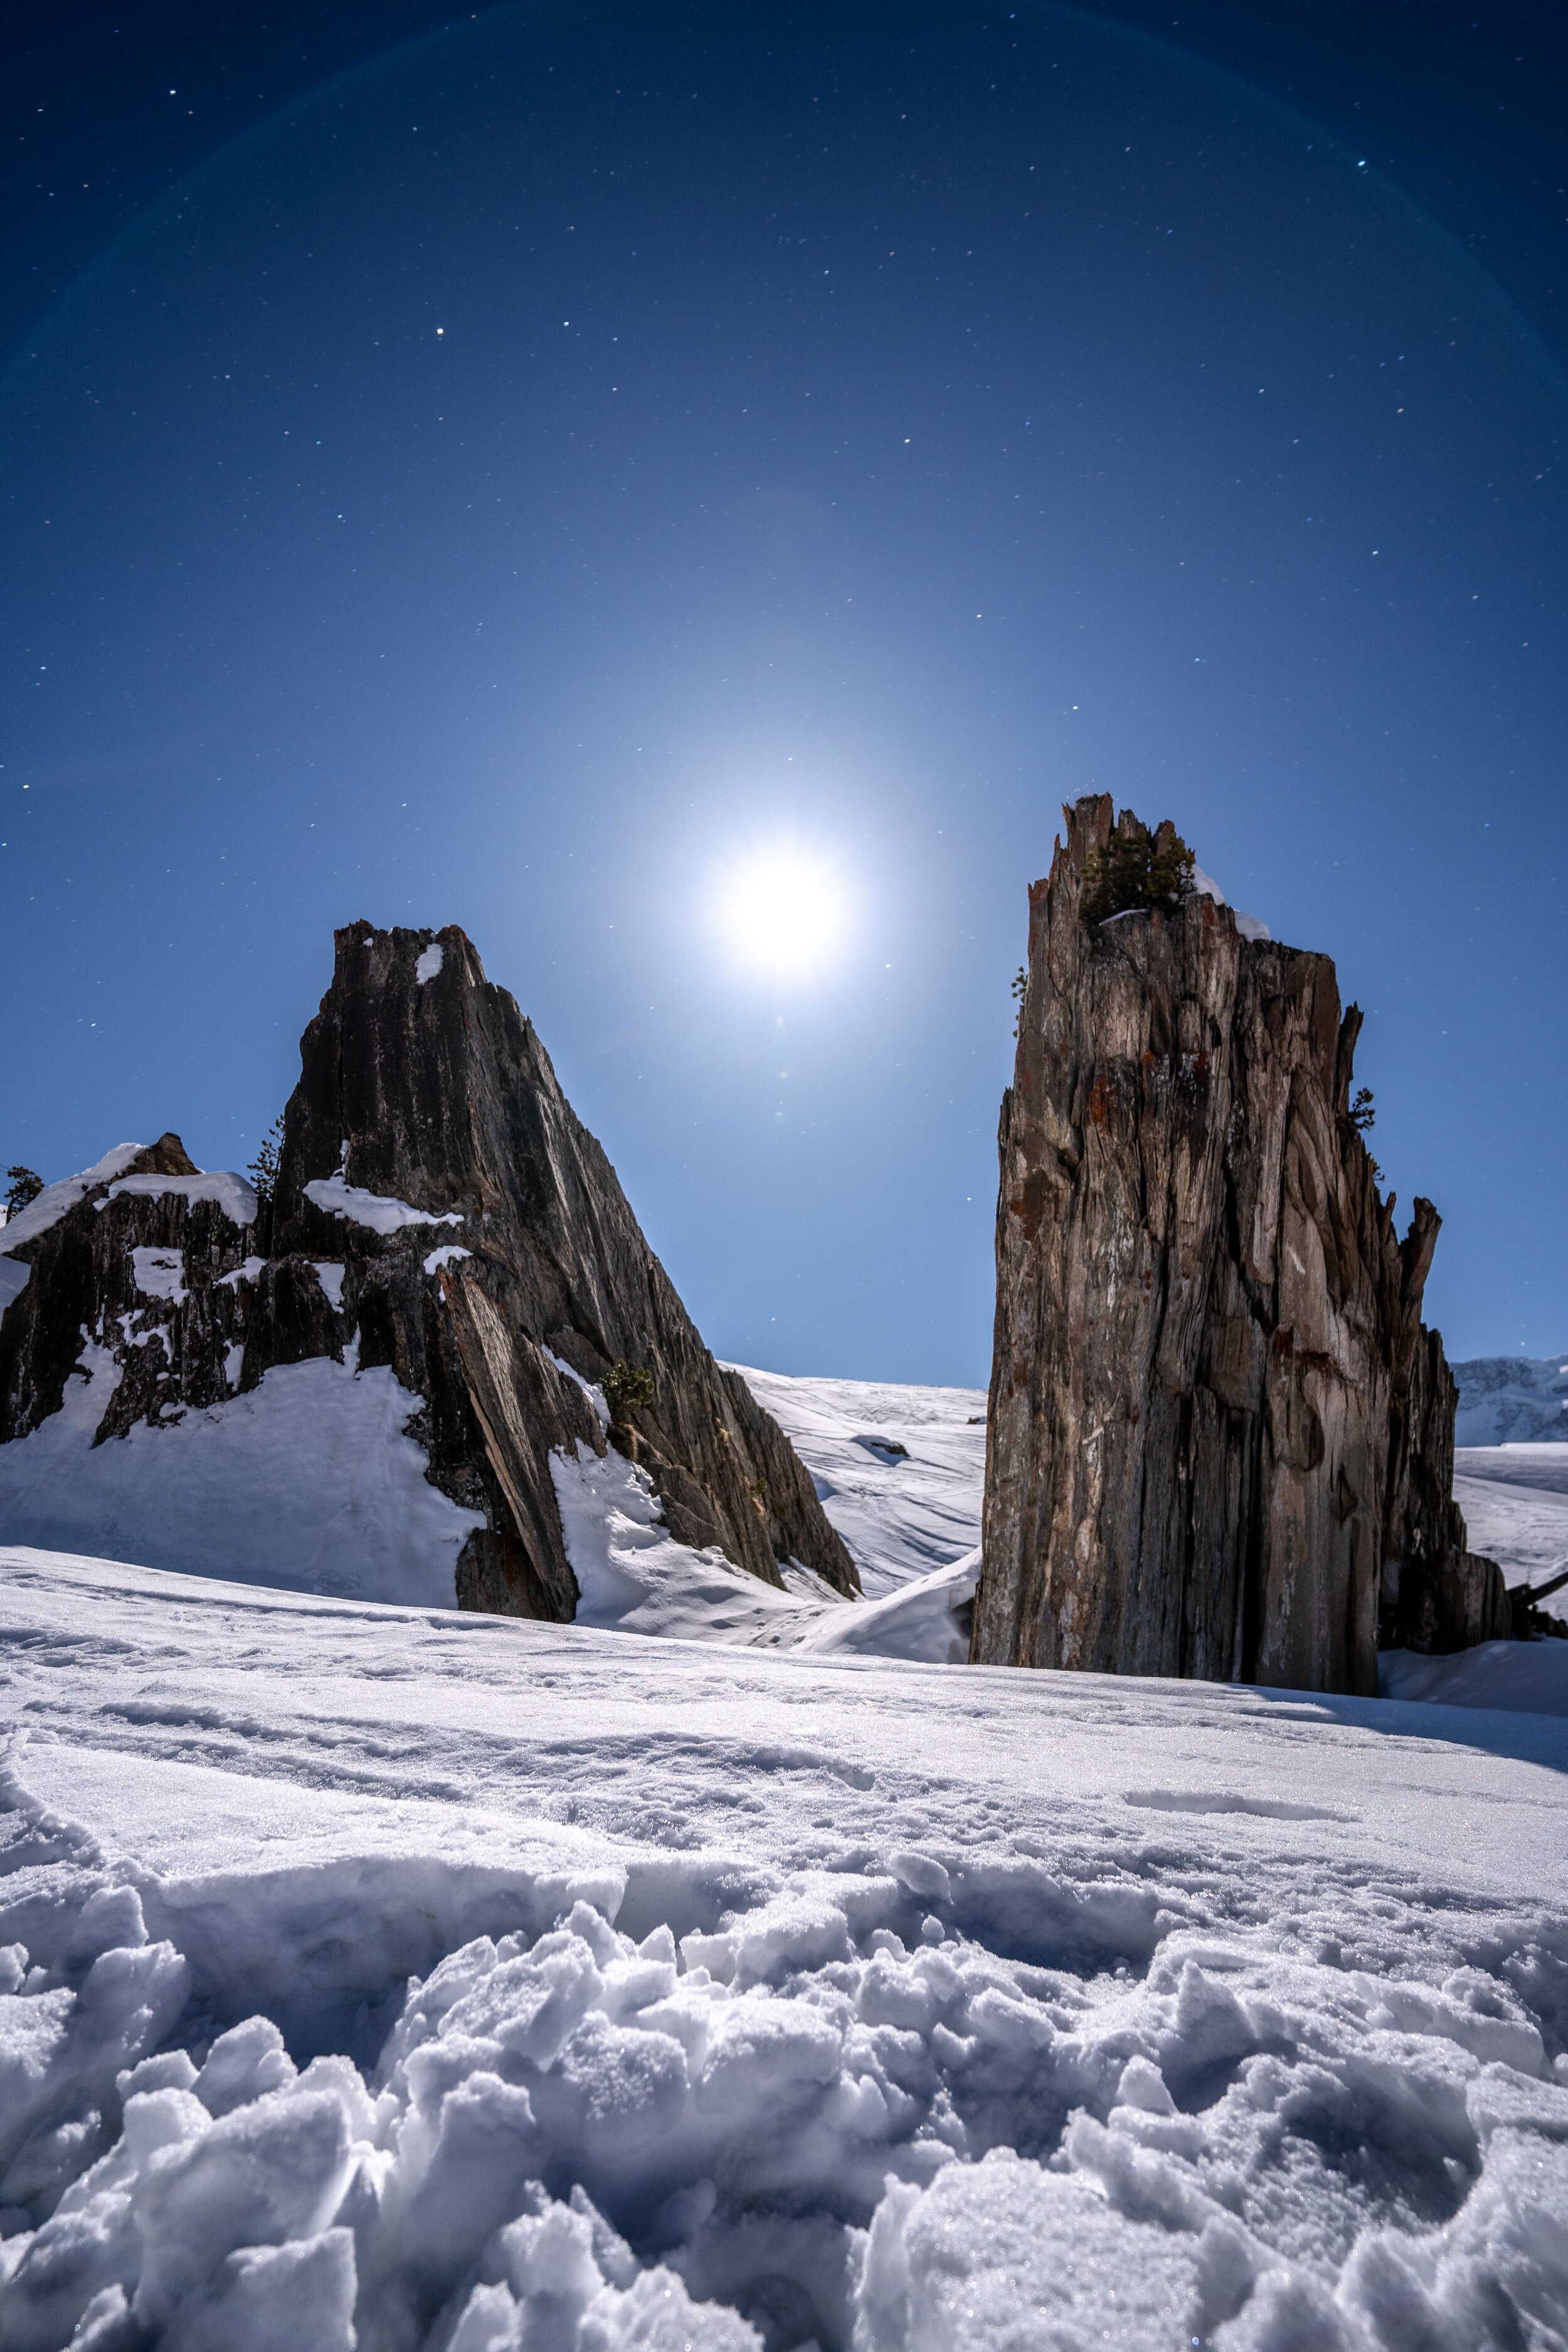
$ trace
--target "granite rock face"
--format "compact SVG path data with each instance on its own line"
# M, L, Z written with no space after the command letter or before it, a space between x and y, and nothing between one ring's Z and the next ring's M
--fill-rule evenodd
M464 1508L484 1515L458 1559L456 1600L475 1610L570 1621L580 1596L565 1550L549 1462L552 1449L605 1451L606 1431L590 1391L619 1360L652 1374L653 1401L609 1428L608 1439L648 1472L671 1533L779 1586L781 1560L799 1559L844 1593L859 1590L857 1571L792 1446L738 1377L715 1364L643 1236L605 1152L570 1109L538 1037L509 992L491 985L460 929L382 931L362 922L337 932L334 979L301 1042L301 1078L288 1104L274 1200L262 1203L239 1178L199 1178L174 1136L114 1170L10 1252L32 1271L0 1323L0 1443L25 1435L57 1411L85 1344L113 1351L118 1379L99 1438L255 1389L269 1368L321 1357L391 1370L423 1403L409 1431L428 1454L428 1480Z
M100 1427L102 1438L123 1436L133 1423L182 1406L200 1409L222 1400L234 1387L226 1371L245 1324L236 1273L256 1244L258 1204L251 1186L238 1177L205 1178L195 1169L177 1135L166 1133L153 1146L111 1153L89 1182L56 1187L0 1231L6 1256L31 1269L0 1324L0 1444L24 1436L58 1411L87 1340L115 1352L119 1377ZM76 1196L62 1208L54 1192ZM132 1321L148 1327L132 1338Z
M1085 866L1113 829L1109 794L1070 808L1049 876L1031 887L1028 963L1014 1084L1003 1100L996 1241L997 1294L973 1661L1203 1677L1374 1695L1378 1646L1460 1647L1508 1625L1500 1570L1469 1556L1451 1490L1455 1384L1420 1308L1440 1220L1420 1199L1402 1241L1348 1108L1360 1012L1342 1009L1331 959L1238 936L1232 911L1208 897L1087 927L1079 910Z

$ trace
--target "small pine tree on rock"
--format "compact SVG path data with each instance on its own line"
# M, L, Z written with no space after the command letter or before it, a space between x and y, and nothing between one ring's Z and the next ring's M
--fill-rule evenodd
M622 1423L630 1410L652 1405L654 1391L652 1371L641 1367L630 1367L625 1359L617 1360L605 1376L602 1386L613 1423Z
M1086 863L1080 903L1081 919L1092 927L1121 912L1144 909L1174 912L1193 887L1194 856L1168 818L1152 832L1130 812L1124 810L1104 849L1092 852Z
M15 1216L44 1191L43 1180L35 1171L15 1164L6 1170L7 1188L0 1198L8 1218Z
M1359 1088L1348 1112L1351 1124L1364 1136L1376 1124L1373 1090L1364 1086ZM1375 1182L1380 1185L1385 1181L1381 1167L1369 1151L1368 1163Z
M283 1131L283 1120L280 1114L265 1135L255 1159L248 1164L247 1170L259 1202L265 1205L270 1203L275 1193Z

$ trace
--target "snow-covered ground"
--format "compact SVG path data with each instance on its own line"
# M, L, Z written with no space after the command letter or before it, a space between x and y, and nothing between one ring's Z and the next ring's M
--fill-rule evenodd
M15 1550L3 1555L5 1717L16 1729L0 1812L0 2345L485 2352L499 2347L858 2352L1211 2346L1226 2352L1560 2347L1568 2339L1568 1724L1541 1715L743 1649L320 1598Z
M984 1396L744 1372L794 1440L860 1568L868 1598L848 1603L795 1566L778 1592L669 1537L644 1475L616 1454L554 1465L582 1612L569 1629L462 1615L445 1606L460 1515L429 1486L392 1375L356 1375L352 1360L271 1372L250 1396L87 1453L89 1378L54 1423L0 1455L0 1544L26 1449L56 1448L25 1491L61 1549L0 1551L0 2352L1565 2352L1568 2337L1568 1643L1492 1645L1454 1660L1385 1657L1382 1700L982 1669L955 1672L978 1553ZM1568 1489L1568 1446L1467 1451L1459 1468L1472 1539L1516 1580L1542 1569ZM71 1556L73 1527L110 1551L93 1476L116 1479L163 1564ZM335 1535L292 1524L342 1489Z

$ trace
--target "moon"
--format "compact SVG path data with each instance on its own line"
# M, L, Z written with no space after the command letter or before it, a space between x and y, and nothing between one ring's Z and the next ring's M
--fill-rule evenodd
M810 980L821 974L843 950L849 925L850 894L844 876L829 856L795 844L771 844L739 856L716 879L712 904L718 929L737 966L776 979Z

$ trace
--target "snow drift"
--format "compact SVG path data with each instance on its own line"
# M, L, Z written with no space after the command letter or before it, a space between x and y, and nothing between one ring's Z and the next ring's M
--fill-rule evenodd
M163 2346L492 2352L492 2347L704 2347L704 2352L928 2352L928 2347L1214 2346L1220 2352L1552 2347L1568 2332L1568 1932L1560 1893L1568 1801L1568 1731L1541 1717L1089 1675L962 1674L304 1598L48 1555L5 1555L14 1717L33 1726L0 1788L0 2341L9 2352Z

